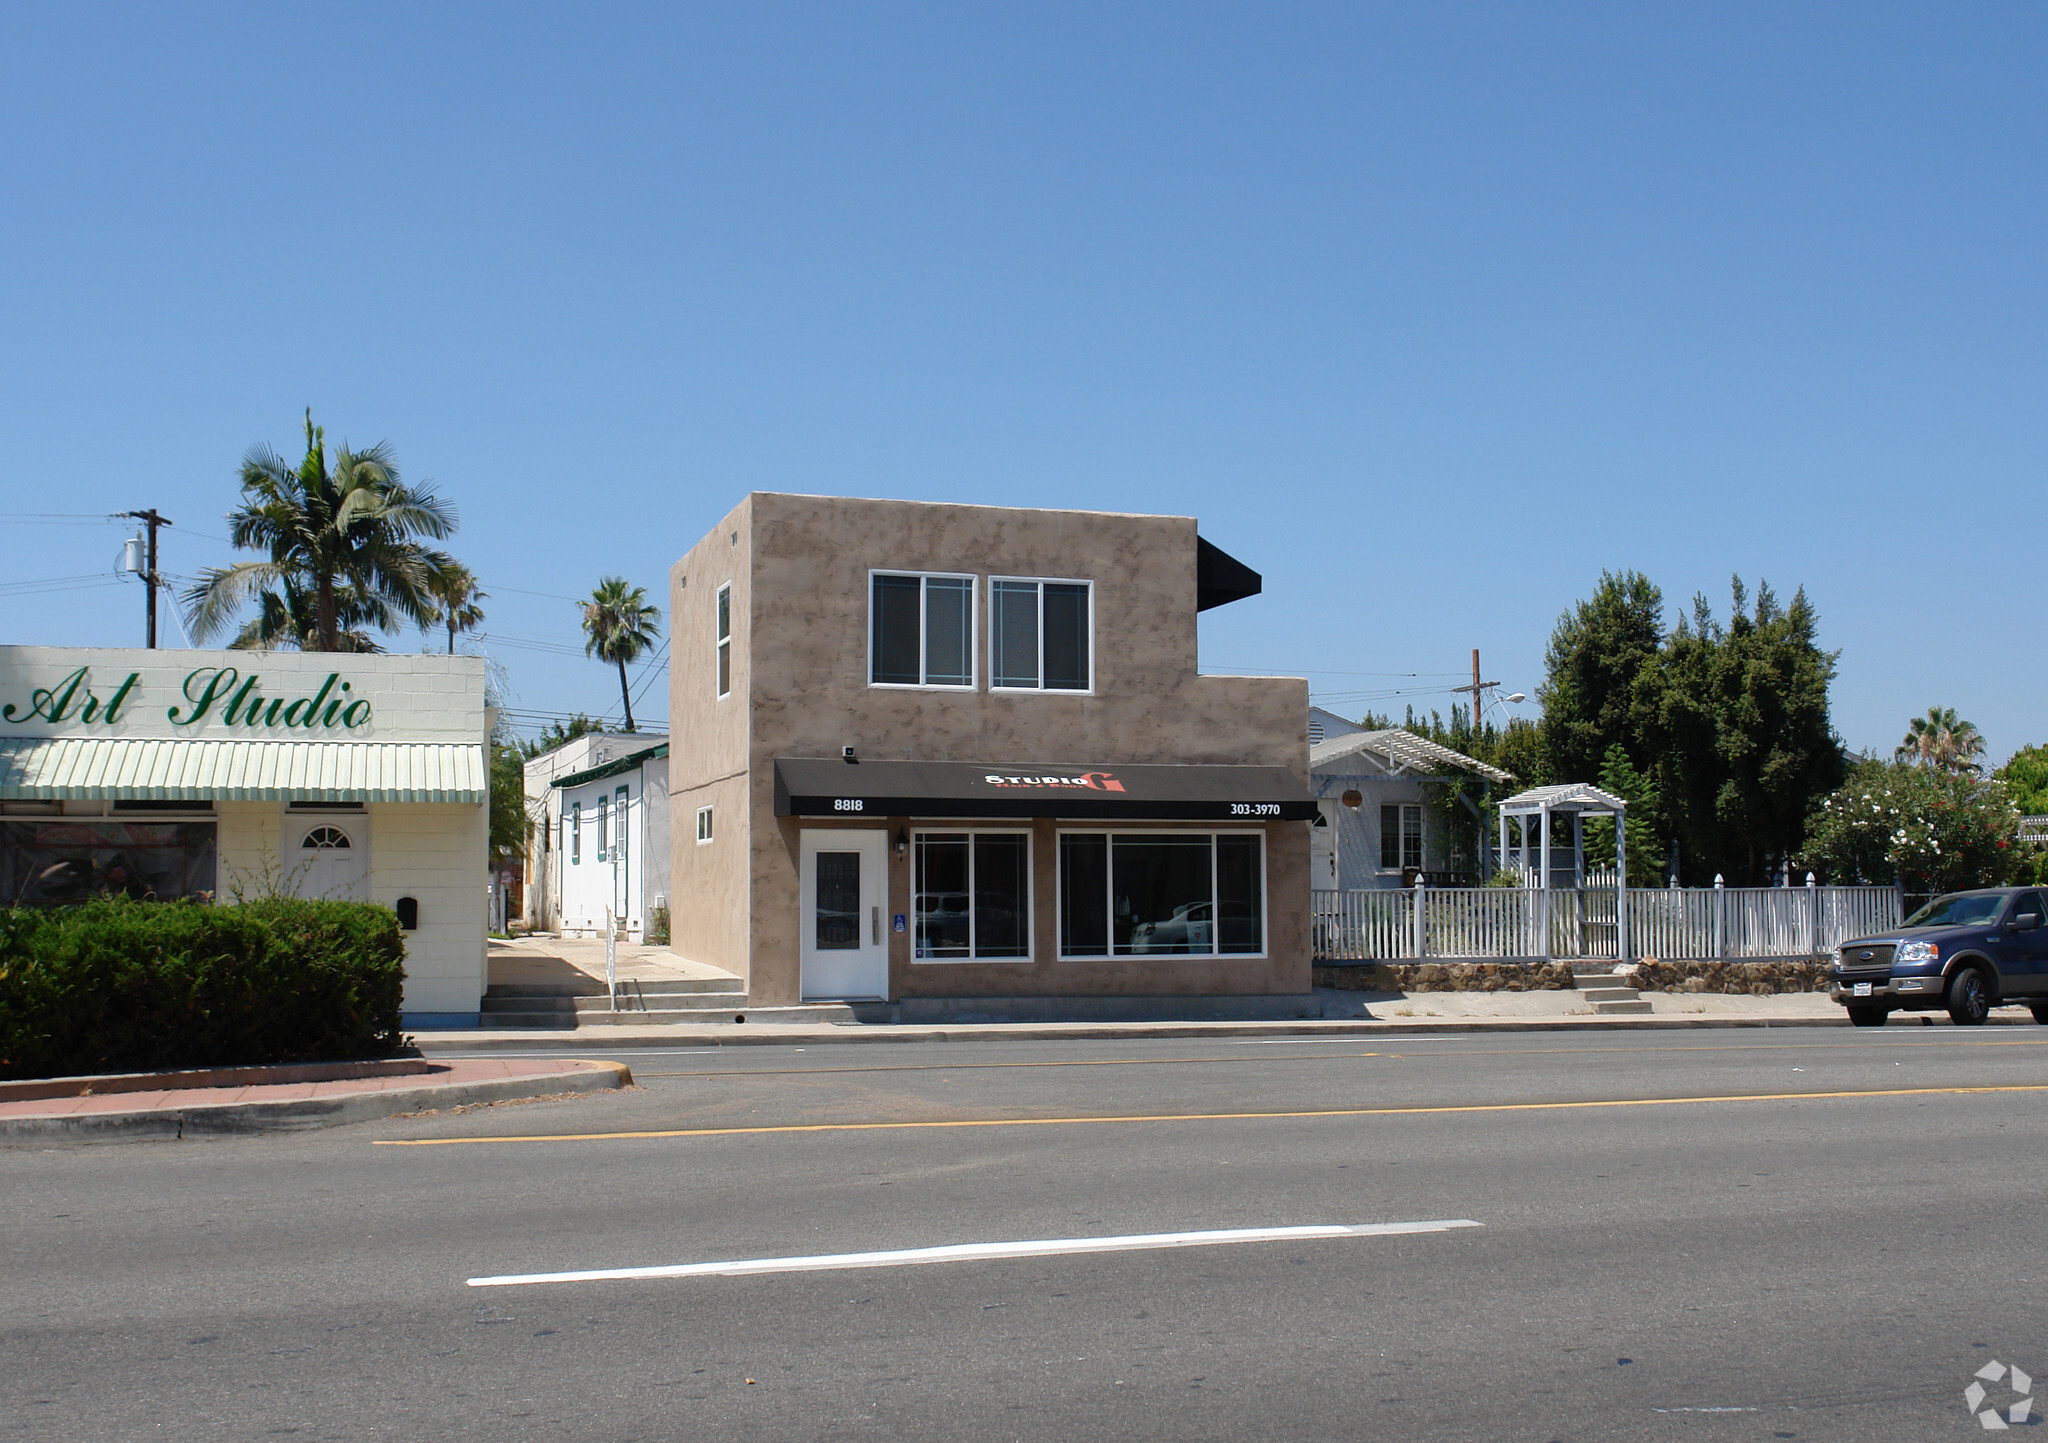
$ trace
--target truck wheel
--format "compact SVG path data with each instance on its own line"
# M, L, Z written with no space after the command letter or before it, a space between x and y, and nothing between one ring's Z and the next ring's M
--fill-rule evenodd
M1981 1025L1987 1020L1991 1005L1990 995L1982 972L1977 967L1965 967L1952 978L1947 991L1947 1011L1956 1025Z
M1881 1005L1851 1005L1847 1010L1852 1025L1859 1027L1883 1027L1888 1020L1889 1010Z

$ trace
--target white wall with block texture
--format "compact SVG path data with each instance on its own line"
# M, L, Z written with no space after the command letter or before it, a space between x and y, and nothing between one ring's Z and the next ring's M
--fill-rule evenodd
M371 804L370 900L395 909L401 896L412 896L419 904L419 926L404 935L406 945L404 1007L408 1013L478 1013L485 983L488 814L483 804Z

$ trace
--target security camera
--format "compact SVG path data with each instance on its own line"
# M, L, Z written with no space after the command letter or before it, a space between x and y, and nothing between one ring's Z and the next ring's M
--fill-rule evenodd
M847 745L842 748L842 757L845 762L852 763L857 761L855 747L851 745Z

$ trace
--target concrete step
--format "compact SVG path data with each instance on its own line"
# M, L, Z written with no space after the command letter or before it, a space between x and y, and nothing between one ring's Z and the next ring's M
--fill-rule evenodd
M646 1026L721 1023L796 1024L839 1023L850 1024L859 1020L852 1008L842 1004L826 1003L760 1008L747 1007L743 996L736 1005L685 1009L641 1010L484 1010L480 1021L484 1029L592 1030L612 1026Z
M495 984L486 989L485 998L529 999L584 997L603 997L607 993L602 979L593 978L575 982ZM633 988L647 995L669 996L704 992L725 993L742 987L738 978L709 977L705 978L675 978L621 979L620 989Z
M1608 1003L1631 1002L1639 999L1639 990L1632 986L1608 984L1604 985L1591 985L1581 982L1578 991L1583 1000L1594 1003Z

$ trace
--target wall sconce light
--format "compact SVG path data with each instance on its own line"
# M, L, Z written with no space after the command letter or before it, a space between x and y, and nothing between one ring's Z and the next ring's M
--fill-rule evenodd
M900 827L893 843L895 855L900 859L906 855L909 845L909 835L906 827Z

